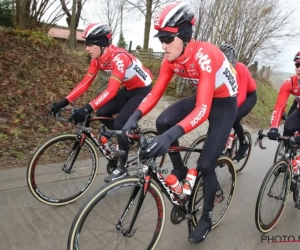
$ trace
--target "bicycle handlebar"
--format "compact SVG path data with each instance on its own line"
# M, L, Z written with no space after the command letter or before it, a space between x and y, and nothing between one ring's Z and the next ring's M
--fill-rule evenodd
M265 137L267 137L267 135L263 134L263 130L261 128L258 132L257 138L254 144L255 147L258 143L260 145L258 146L262 149L266 149L267 148L263 146L262 143L262 139Z
M261 149L266 149L266 147L264 147L262 143L262 139L268 135L264 134L263 133L263 129L260 129L258 132L257 138L254 144L255 147L258 143ZM291 137L287 136L281 136L277 139L278 143L280 141L288 141L292 142L294 141L294 137L292 135Z
M78 108L76 108L72 106L67 106L63 108L56 114L56 116L55 117L57 121L64 122L70 122L69 118L70 120L70 118ZM61 115L60 111L61 111L64 110L71 112L71 115L67 118L63 118Z

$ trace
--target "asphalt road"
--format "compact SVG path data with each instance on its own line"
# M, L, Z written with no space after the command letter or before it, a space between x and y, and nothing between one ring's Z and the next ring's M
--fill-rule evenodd
M178 225L174 225L170 222L169 217L171 207L167 199L165 199L167 208L165 227L156 249L201 249L205 250L224 249L241 249L245 250L260 249L299 249L300 243L283 243L269 244L267 238L271 241L277 236L277 241L284 236L293 236L297 241L300 234L300 211L294 208L292 196L290 195L285 211L276 227L262 239L263 235L256 229L254 218L256 200L261 183L268 169L272 164L278 142L263 140L268 149L262 150L257 147L253 147L249 161L246 167L237 179L237 188L230 209L218 227L209 233L206 240L202 243L197 245L192 245L187 241L188 233L185 221ZM103 179L106 175L103 165L105 161L101 160L99 175L90 190L78 200L71 204L60 207L53 207L41 203L32 196L26 184L26 167L0 171L0 250L44 250L53 249L60 250L67 249L67 239L70 227L74 218L84 201L99 187L103 184ZM165 164L166 168L171 168L170 162Z

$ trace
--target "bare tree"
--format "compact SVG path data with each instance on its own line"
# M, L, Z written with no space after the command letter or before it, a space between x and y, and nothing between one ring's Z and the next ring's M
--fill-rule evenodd
M175 2L175 0L130 0L125 0L126 4L125 8L128 12L129 10L132 16L132 11L136 11L140 13L145 17L144 36L143 48L144 50L148 50L149 44L149 38L151 26L151 21L157 9L160 8L167 3L171 2Z
M47 28L51 25L56 23L62 16L63 14L59 6L55 6L57 1L53 0L13 0L12 3L13 20L14 26L23 29L29 29L29 30L37 28ZM44 19L46 12L48 17L45 21Z
M300 29L292 26L292 14L297 10L295 2L289 1L289 8L285 7L283 1L263 0L190 0L195 7L195 11L197 18L195 29L195 38L199 40L209 41L217 45L224 43L229 43L235 45L237 50L238 59L247 65L258 57L270 58L275 57L280 50L281 43L296 36L298 36Z
M73 0L72 3L72 8L71 14L69 8L67 7L69 2L65 0L60 0L62 9L66 15L67 16L66 19L68 26L70 30L70 38L69 36L70 44L70 49L72 50L76 49L77 40L76 37L76 32L79 22L81 16L81 12L86 0Z
M122 12L121 9L125 0L94 0L93 3L89 2L84 6L86 7L83 13L83 18L86 23L99 22L107 23L111 26L113 34L116 35L121 29L120 30L121 20L122 22L121 17Z

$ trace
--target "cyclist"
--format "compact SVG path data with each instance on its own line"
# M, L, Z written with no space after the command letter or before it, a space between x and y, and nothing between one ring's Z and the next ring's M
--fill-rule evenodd
M91 114L93 110L97 110L97 116L111 116L119 114L113 123L103 120L102 122L110 129L121 130L127 120L134 112L138 106L145 97L152 90L152 74L140 61L124 49L115 46L111 44L112 31L110 25L103 23L94 23L87 26L82 37L86 39L86 50L92 58L88 72L80 83L61 101L53 104L51 110L54 114L84 93L88 89L95 78L98 71L102 70L110 74L107 88L97 97L89 103L77 110L71 118L76 124L84 121L87 115ZM125 155L120 155L118 164L116 169L111 175L106 177L104 181L108 182L126 175L126 164L128 155L129 145L128 141L118 137L119 149L125 151Z
M255 105L257 100L257 96L256 89L257 88L255 80L252 77L250 72L246 66L242 63L236 61L235 56L235 50L234 45L224 44L220 46L220 49L224 54L235 69L237 73L238 87L239 87L237 100L238 106L238 111L236 119L234 123L233 128L236 133L240 143L240 146L234 158L234 159L238 161L245 157L245 154L249 146L245 140L244 131L243 127L240 122L242 118L246 116L252 110Z
M278 131L278 127L282 117L282 114L286 106L287 101L290 94L294 95L296 101L300 103L300 51L294 56L295 69L296 75L293 76L287 79L283 82L279 91L277 99L272 116L271 121L270 130L267 134L269 139L273 140L277 140L280 135ZM284 130L283 134L286 136L292 136L296 131L300 130L300 116L299 103L296 108L292 109L292 106L289 113L286 119L284 126ZM298 141L300 138L296 137L295 141L298 143Z
M124 135L136 127L137 121L144 116L157 104L175 73L180 76L189 80L191 84L197 86L196 94L178 101L171 105L160 114L156 121L156 127L159 135L152 140L149 146L144 152L145 159L166 154L170 146L179 146L178 138L195 129L206 120L209 119L209 132L206 144L199 162L199 168L203 176L204 204L202 215L195 229L188 238L191 243L198 243L204 240L212 225L211 218L217 187L217 180L215 170L216 163L226 143L237 114L237 97L238 89L235 74L232 70L229 62L219 48L208 42L203 42L192 40L192 27L195 21L194 13L190 5L186 3L173 3L167 5L154 19L154 26L158 33L154 36L159 38L165 53L158 78L152 90L123 127ZM169 153L174 168L171 172L181 181L185 178L188 170L184 164L179 153Z

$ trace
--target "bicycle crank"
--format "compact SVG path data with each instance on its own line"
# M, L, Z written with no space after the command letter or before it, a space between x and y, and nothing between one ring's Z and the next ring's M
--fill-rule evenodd
M172 209L170 216L170 219L172 223L176 225L182 222L186 217L185 213L183 212L181 207L174 206Z

